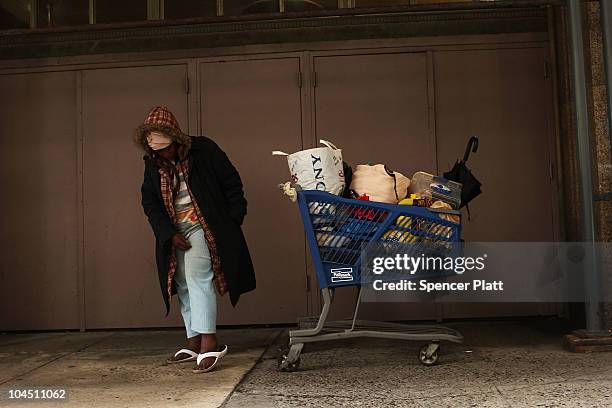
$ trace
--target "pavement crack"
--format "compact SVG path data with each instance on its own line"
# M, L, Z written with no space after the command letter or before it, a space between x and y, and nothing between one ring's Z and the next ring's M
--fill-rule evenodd
M33 372L34 371L46 366L56 361L65 357L72 353L64 353L50 360L31 369L24 372L18 374L4 381L0 382L0 386L15 380L20 377L24 376Z
M82 352L89 348L102 342L116 335L117 334L116 332L112 332L107 336L105 336L93 342L83 346L83 347L75 351L70 353L71 354Z
M239 386L243 384L261 361L270 349L272 347L276 344L279 338L285 333L285 329L281 329L276 335L272 335L269 337L270 341L262 351L260 355L257 360L251 367L242 377L238 383L233 387L232 391L228 394L219 408L226 407L232 397Z
M43 363L24 372L18 374L1 382L0 381L0 386L1 386L33 372L39 369L49 365L55 362L68 356L70 356L80 352L105 340L115 335L117 333L111 333L111 334L86 345L81 348L71 352L65 352L50 360Z

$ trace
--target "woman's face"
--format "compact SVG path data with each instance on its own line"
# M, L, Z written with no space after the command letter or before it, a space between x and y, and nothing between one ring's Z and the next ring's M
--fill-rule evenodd
M166 159L171 160L175 159L178 151L178 147L176 143L171 140L167 135L161 132L157 131L152 131L147 134L147 141L149 145L156 155L158 155Z
M173 160L177 157L178 147L176 142L172 142L170 145L162 149L158 150L155 151L155 153L168 160Z

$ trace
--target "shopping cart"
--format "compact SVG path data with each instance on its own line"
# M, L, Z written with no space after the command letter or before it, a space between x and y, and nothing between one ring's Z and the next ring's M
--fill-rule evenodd
M388 253L445 254L452 255L460 239L461 225L443 218L450 216L460 217L460 212L451 210L436 210L420 207L388 204L343 198L324 192L313 190L302 191L297 185L292 185L295 191L312 258L323 300L322 311L318 317L301 319L298 330L289 331L289 347L281 351L278 358L278 369L282 371L295 371L299 366L301 353L305 343L361 337L412 340L427 342L419 351L419 361L426 366L434 365L438 361L439 341L461 343L464 337L456 330L438 325L414 325L358 320L357 316L362 293L362 255L364 250L384 250ZM351 319L341 321L327 322L335 288L345 286L358 286L357 297Z

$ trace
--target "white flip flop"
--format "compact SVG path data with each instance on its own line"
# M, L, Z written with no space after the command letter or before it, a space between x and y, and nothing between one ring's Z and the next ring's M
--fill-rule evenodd
M201 362L206 358L214 357L215 359L212 365L204 369L197 368L192 371L195 373L205 373L210 371L216 366L223 356L227 354L228 349L227 345L222 345L217 348L217 351L211 352L202 353L197 356L196 364L197 362L197 367L199 367Z
M174 357L176 357L180 354L187 354L190 356L179 360L172 360L168 359L167 362L169 364L174 364L192 361L196 360L198 356L198 353L188 349L181 349L174 354Z

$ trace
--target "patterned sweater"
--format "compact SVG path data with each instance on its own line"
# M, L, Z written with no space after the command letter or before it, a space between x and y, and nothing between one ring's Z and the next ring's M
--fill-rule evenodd
M178 166L175 177L175 184L176 192L174 199L175 218L174 222L178 230L187 238L194 232L201 227L190 195L188 191L182 166Z

